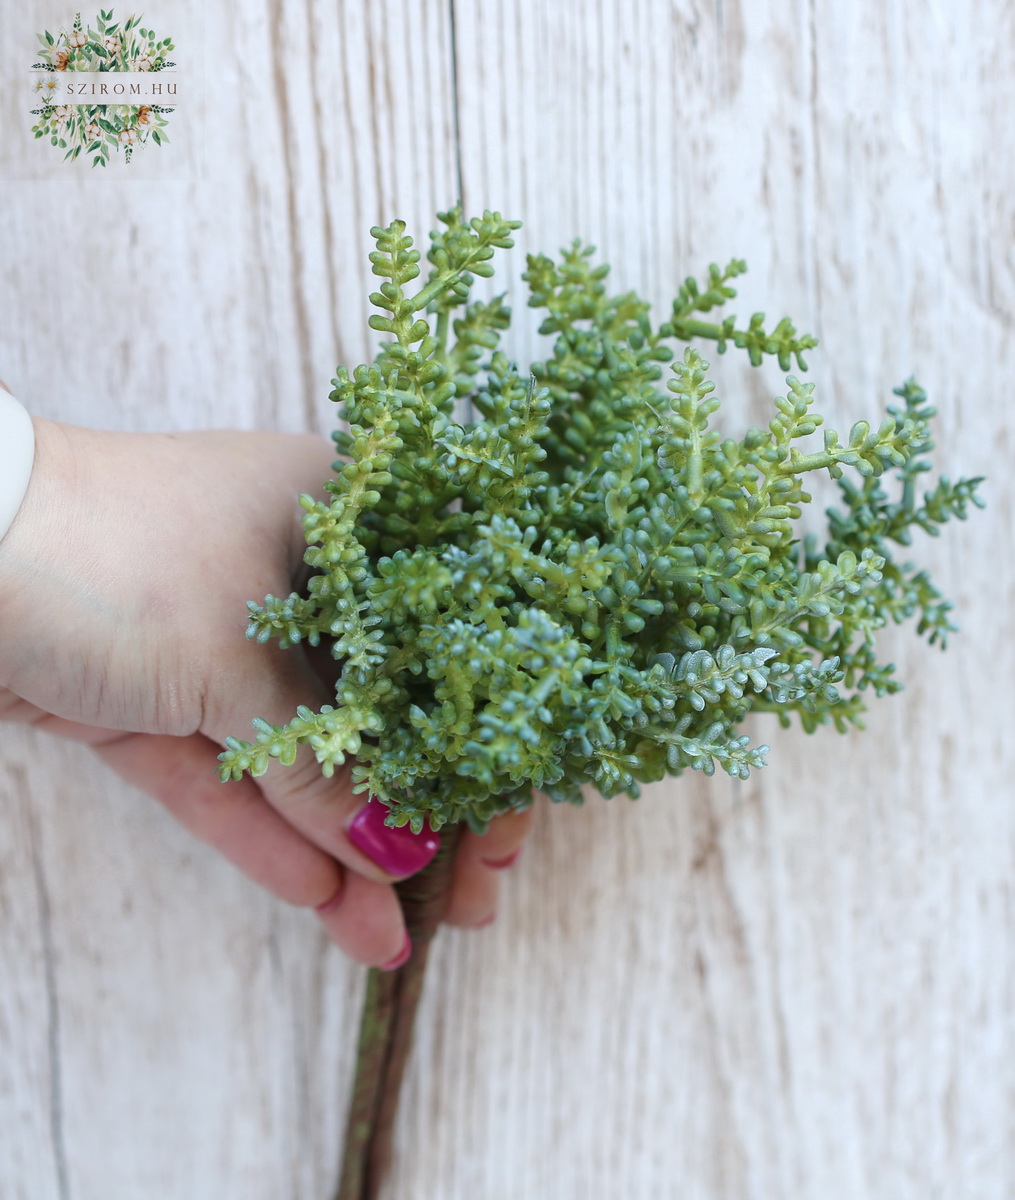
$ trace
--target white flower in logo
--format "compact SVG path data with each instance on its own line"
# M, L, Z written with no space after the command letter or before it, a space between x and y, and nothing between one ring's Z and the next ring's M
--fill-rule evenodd
M52 58L52 64L55 69L59 71L67 70L69 58L69 50L64 47L54 47L51 52Z
M55 108L55 114L57 119L63 122L69 119L72 113L71 107L62 105Z
M71 47L80 48L86 44L87 40L86 34L80 30L74 30L68 37L68 42Z
M96 123L91 122L86 125L84 132L87 142L92 142L101 138L102 131Z
M131 128L122 130L119 135L119 143L127 145L137 142L138 138L137 129Z

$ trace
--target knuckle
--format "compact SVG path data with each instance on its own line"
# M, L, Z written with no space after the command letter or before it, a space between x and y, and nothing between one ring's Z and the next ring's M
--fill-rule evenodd
M322 773L319 765L313 756L301 754L293 765L284 769L284 775L276 780L275 789L279 804L295 811L311 809L315 810L341 808L347 803L350 796L348 772L339 769L332 778L326 778Z

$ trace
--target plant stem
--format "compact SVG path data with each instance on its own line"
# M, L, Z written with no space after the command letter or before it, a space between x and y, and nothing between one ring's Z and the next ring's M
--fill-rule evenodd
M464 826L445 826L437 855L422 871L396 885L413 949L405 964L394 971L369 970L361 1021L354 1086L344 1146L342 1170L336 1200L376 1200L391 1161L393 1128L402 1078L411 1045L414 1018L422 988L429 945L448 905L456 846Z

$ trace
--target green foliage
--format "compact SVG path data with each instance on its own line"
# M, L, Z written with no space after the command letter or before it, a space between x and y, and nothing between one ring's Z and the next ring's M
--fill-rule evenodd
M785 370L817 343L784 319L766 333L762 313L738 330L734 316L715 324L699 318L736 295L729 283L746 265L711 266L705 286L686 280L664 325L653 327L647 305L633 294L610 296L590 248L575 242L558 261L531 255L524 275L553 345L551 357L522 372L497 347L510 315L500 299L469 303L473 275L489 276L494 249L510 247L516 224L489 212L467 223L455 209L432 236L427 281L413 291L421 260L401 221L374 231L373 271L381 280L370 325L390 337L372 364L338 371L332 394L348 427L334 436L340 454L327 503L302 497L311 578L306 593L250 605L250 638L328 644L337 662L336 705L275 728L258 719L253 744L231 739L221 758L222 779L264 772L271 758L291 763L300 744L311 745L326 775L350 756L355 783L390 807L389 823L420 828L463 819L479 830L497 812L531 803L531 788L577 803L587 782L609 797L688 768L746 778L768 751L735 731L750 710L796 714L807 731L831 720L842 730L861 720L861 691L897 691L891 666L877 662L874 638L884 623L917 616L921 633L944 645L949 608L923 572L892 558L916 527L930 533L979 502L976 480L941 481L919 499L915 482L928 468L930 407L912 380L877 426L857 421L845 439L826 429L820 449L799 446L823 424L813 407L813 386L790 375L768 426L731 439L712 423L719 406L705 360L691 345L676 360L669 342L706 339L745 350L753 364L772 354ZM825 469L839 484L842 507L829 513L827 541L800 538L795 525L806 503L805 475ZM461 424L453 414L465 398L477 419ZM884 482L893 473L900 485L893 499Z

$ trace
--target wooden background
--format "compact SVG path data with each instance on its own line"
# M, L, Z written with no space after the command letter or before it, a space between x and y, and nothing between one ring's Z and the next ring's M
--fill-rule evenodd
M367 351L368 227L401 215L421 237L460 191L469 212L494 207L527 223L505 268L517 279L526 248L552 251L578 234L598 245L618 281L664 304L684 274L740 254L752 265L734 311L788 313L822 340L810 373L834 426L880 411L894 386L915 371L940 408L938 464L946 474L989 474L987 513L915 550L954 601L963 630L945 656L901 630L884 636L909 690L876 706L864 736L783 734L759 720L752 732L775 745L768 768L746 784L686 777L641 799L543 811L491 931L441 935L409 1073L390 1200L874 1200L1005 1200L1015 1194L1013 899L1012 377L1015 370L1015 9L1004 0L805 3L801 0L501 0L253 0L245 5L168 1L145 12L176 36L181 66L201 64L203 85L163 160L96 180L27 143L21 91L37 26L71 16L45 4L5 5L0 112L0 374L36 413L92 426L153 430L215 426L330 430L328 382L337 361L357 363ZM77 748L7 727L0 734L0 1194L7 1200L319 1200L335 1177L362 973L327 946L311 918L273 902ZM731 429L763 415L782 378L723 361L716 367ZM539 352L527 311L517 304L516 357Z

